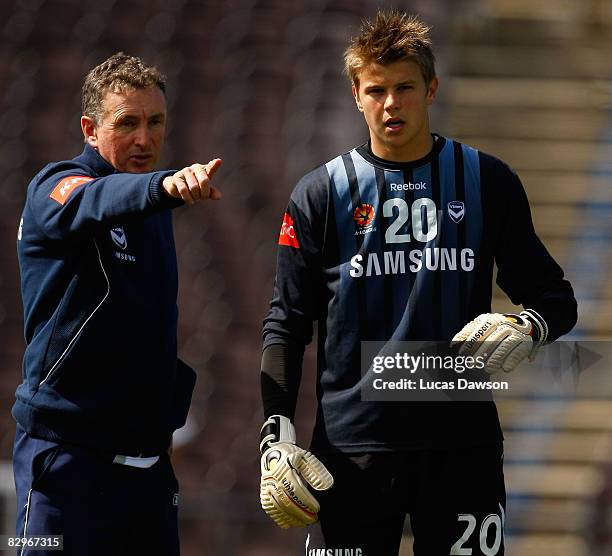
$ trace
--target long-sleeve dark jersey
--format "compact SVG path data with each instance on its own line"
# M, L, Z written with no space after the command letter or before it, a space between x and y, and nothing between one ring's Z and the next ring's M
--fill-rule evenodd
M144 174L118 173L88 144L81 155L71 160L49 164L35 176L29 186L17 241L24 311L26 348L23 365L23 382L17 389L13 415L23 429L33 436L59 440L123 454L160 453L166 449L172 432L185 422L196 374L177 358L177 267L170 209L184 204L163 194L161 182L169 171Z
M293 412L301 362L280 363L281 371L271 378L265 370L271 346L286 347L288 353L299 353L312 338L314 320L318 322L318 411L312 448L352 452L468 445L495 442L502 436L494 403L408 402L367 402L361 400L360 341L384 340L449 341L467 322L491 309L493 262L498 266L497 282L513 302L536 311L547 322L550 341L569 331L576 322L576 303L571 286L535 233L526 194L517 175L500 160L457 142L437 136L432 151L424 158L407 164L380 160L364 145L334 159L306 175L294 189L281 227L276 278L271 308L264 322L264 370L262 381L266 415Z

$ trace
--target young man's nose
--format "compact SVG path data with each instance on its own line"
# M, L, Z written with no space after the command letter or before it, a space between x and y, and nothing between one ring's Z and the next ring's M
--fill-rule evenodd
M390 109L397 108L399 105L399 100L397 95L391 92L387 94L384 105L385 109L389 110Z

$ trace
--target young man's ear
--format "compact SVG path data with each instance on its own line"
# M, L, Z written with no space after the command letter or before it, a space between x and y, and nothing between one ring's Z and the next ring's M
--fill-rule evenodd
M434 102L438 87L439 83L437 78L435 75L430 82L428 88L427 92L426 101L428 105L432 104Z
M97 130L95 121L91 118L83 115L80 120L81 126L82 131L84 136L84 141L94 148L97 148Z
M356 103L357 107L360 112L363 112L363 107L359 98L359 95L358 90L355 84L353 84L352 87L352 93Z

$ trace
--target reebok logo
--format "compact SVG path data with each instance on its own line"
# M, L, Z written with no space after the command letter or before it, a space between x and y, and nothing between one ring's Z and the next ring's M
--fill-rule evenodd
M427 186L425 182L419 182L415 183L410 182L406 183L390 183L390 191L405 191L422 190L426 190Z
M49 196L49 197L57 202L61 205L65 204L69 197L78 186L86 183L94 180L94 178L83 176L68 176L60 181L55 187Z

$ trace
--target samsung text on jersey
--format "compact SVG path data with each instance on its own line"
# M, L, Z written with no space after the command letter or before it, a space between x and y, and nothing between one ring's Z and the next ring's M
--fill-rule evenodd
M385 251L383 255L382 266L379 256L376 252L369 253L365 262L363 254L356 254L350 260L351 269L348 271L351 277L358 278L364 275L364 265L366 276L387 274L403 274L407 272L418 273L423 267L430 271L441 270L457 271L459 265L461 270L470 272L474 269L474 253L472 249L464 248L458 253L456 248L435 248L416 249L407 252L408 261L413 264L406 266L406 255L404 251Z

